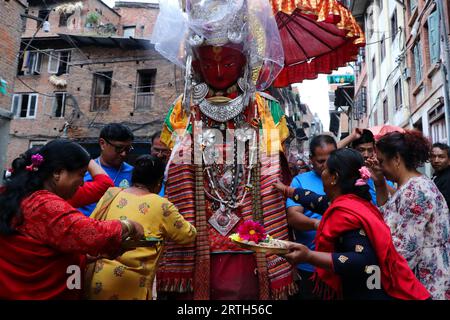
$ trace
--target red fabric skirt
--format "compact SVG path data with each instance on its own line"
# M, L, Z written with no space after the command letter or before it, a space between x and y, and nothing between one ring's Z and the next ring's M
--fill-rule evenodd
M67 272L68 266L75 265L80 267L81 284L83 284L83 277L85 262L84 256L77 254L62 254L36 240L26 236L18 235L5 236L1 235L0 240L0 299L17 300L36 300L59 299L81 299L81 290L77 289L70 290L67 286L67 280L72 274Z
M220 253L210 255L210 264L211 268L210 277L210 300L259 300L259 285L257 273L256 274L257 267L255 258L253 254ZM163 293L169 300L194 300L193 291L186 293L171 293L167 294Z
M211 254L211 291L210 300L259 300L259 284L258 280L256 260L253 254Z

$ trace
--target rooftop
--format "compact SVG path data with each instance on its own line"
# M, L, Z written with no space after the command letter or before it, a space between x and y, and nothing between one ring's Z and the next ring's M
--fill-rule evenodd
M120 7L127 8L142 8L159 9L159 3L141 2L130 2L120 1L116 1L114 7L115 8L122 8Z
M154 45L147 39L143 39L130 37L128 38L112 36L102 36L86 35L64 34L60 34L58 35L69 43L75 43L78 47L89 46L96 46L105 47L120 48L125 50L144 49L151 50L149 49L154 49Z

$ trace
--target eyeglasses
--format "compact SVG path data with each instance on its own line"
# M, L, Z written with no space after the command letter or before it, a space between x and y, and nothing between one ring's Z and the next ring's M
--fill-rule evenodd
M122 152L130 153L135 148L131 145L123 146L119 146L112 143L106 139L104 139L106 142L115 148L115 152L119 154L124 153Z

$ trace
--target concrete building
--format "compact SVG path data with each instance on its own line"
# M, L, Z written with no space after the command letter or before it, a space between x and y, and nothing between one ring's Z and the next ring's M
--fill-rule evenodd
M9 139L10 122L12 118L11 107L11 103L16 74L18 60L17 55L20 45L20 38L24 19L23 16L28 5L26 0L1 0L0 3L0 82L0 168L4 168L8 165L6 157ZM0 174L0 183L4 175Z
M388 124L404 127L409 126L410 108L408 96L409 88L408 76L405 72L406 66L405 55L407 50L405 45L406 41L403 5L397 1L391 0L379 0L371 2L366 11L366 21L365 28L367 43L365 50L365 55L367 70L367 110L369 126Z
M48 19L50 26L49 33L39 29L35 36L29 34L36 26L36 21L27 21L27 27L22 39L20 60L11 108L15 116L11 124L8 162L31 146L45 144L48 140L63 136L74 139L84 145L95 157L99 152L97 143L99 132L104 124L111 122L124 123L132 129L135 135L135 154L149 153L149 137L160 128L171 104L182 91L183 76L182 71L158 54L149 40L154 22L146 20L157 16L158 6L154 4L118 2L113 10L98 0L88 0L72 3L65 1L46 1L49 7L42 7L42 2L31 0L28 12ZM63 14L71 11L69 17ZM136 9L142 14L136 15Z
M369 126L368 119L368 97L367 93L368 81L368 74L366 56L366 48L360 48L354 71L355 78L354 97L353 120L354 127L366 128ZM357 1L349 0L347 5L352 14L357 22L364 31L366 31L366 19L365 14L367 9L371 2L370 0Z

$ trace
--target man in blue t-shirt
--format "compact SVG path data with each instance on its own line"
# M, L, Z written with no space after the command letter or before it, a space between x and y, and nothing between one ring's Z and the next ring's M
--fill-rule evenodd
M322 172L325 168L327 160L331 152L337 148L334 138L328 135L319 135L312 138L310 145L310 160L313 167L312 171L304 173L298 175L292 180L291 187L295 188L299 187L310 190L318 194L324 195L325 194L321 177ZM321 218L320 214L305 209L289 198L286 202L288 224L294 229L296 241L306 246L311 250L315 250L314 240L316 235L316 231ZM301 279L297 281L299 288L298 298L303 299L314 299L313 290L314 284L311 278L314 272L314 266L303 263L297 265L298 273Z
M133 167L127 163L125 161L128 155L133 149L132 144L134 136L131 130L126 126L116 123L110 123L103 128L100 133L99 142L101 153L99 157L95 160L106 172L113 181L115 186L118 187L126 188L130 186ZM78 209L87 216L90 216L98 203L93 203ZM84 182L92 181L91 175L87 172L84 178Z

